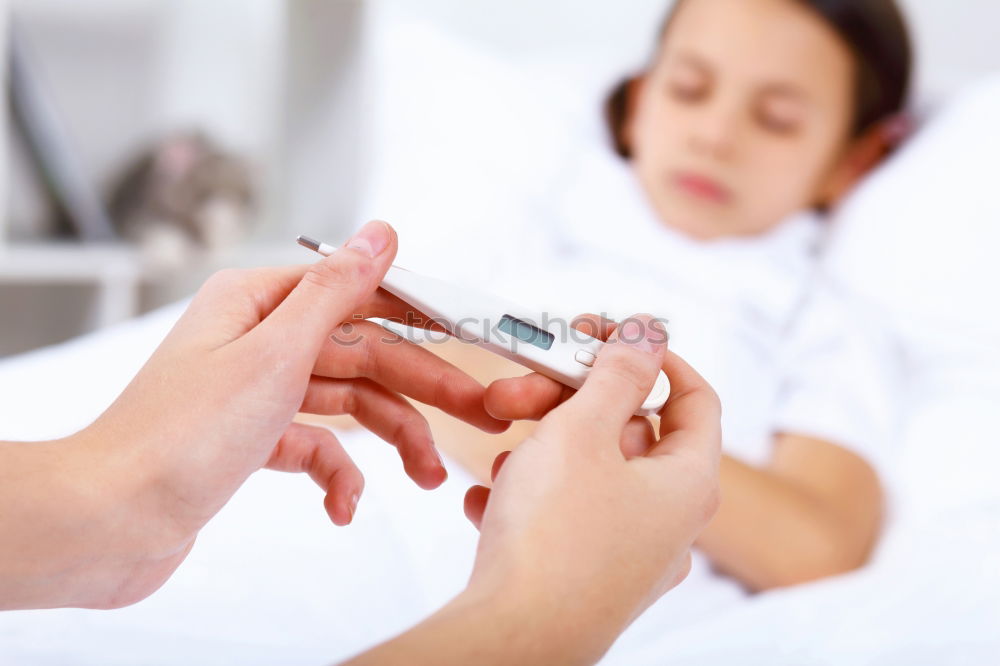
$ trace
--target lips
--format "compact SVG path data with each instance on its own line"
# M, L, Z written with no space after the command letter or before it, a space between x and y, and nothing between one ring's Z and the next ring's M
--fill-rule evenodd
M692 172L676 172L673 176L672 181L679 189L697 199L718 204L728 203L732 198L732 192L722 184L708 177Z

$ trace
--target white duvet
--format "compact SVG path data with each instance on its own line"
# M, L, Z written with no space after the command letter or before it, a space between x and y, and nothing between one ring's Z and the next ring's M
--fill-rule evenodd
M470 566L477 535L461 514L461 497L470 481L455 468L443 489L427 494L405 480L392 449L360 433L343 437L369 479L355 526L343 530L328 524L319 493L306 478L265 472L257 474L204 532L188 561L158 594L134 607L110 612L75 610L0 613L0 664L321 664L351 654L412 624L456 592ZM719 611L632 640L612 653L611 663L912 664L992 664L1000 648L996 630L1000 623L1000 533L997 529L1000 500L983 495L961 501L962 483L947 488L938 480L938 511L901 518L891 529L871 566L856 574L757 597L718 600ZM124 385L173 322L179 307L89 338L0 364L3 421L11 436L29 438L60 436L86 424ZM986 391L980 381L964 389L941 386L911 421L910 443L917 447L957 443L965 450L996 441L995 405L1000 404L1000 390Z

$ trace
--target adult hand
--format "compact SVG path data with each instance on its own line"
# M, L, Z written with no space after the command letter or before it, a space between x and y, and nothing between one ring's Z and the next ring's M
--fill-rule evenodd
M491 417L483 408L484 388L460 370L364 319L370 317L402 317L409 307L377 287L397 252L396 235L384 222L367 224L342 250L310 267L221 272L207 283L156 352L117 401L88 429L67 441L52 443L53 469L66 470L69 502L90 521L85 532L72 525L80 516L67 513L67 535L50 522L44 536L25 537L39 555L30 567L21 560L21 606L58 605L109 607L131 604L158 588L186 556L198 532L255 470L265 468L308 473L325 492L325 509L337 525L350 523L364 485L361 473L329 430L292 423L295 413L351 414L364 426L398 448L407 474L423 488L436 488L446 477L425 420L400 394L437 407L489 432L502 432L509 424ZM30 586L61 579L53 570L66 574L55 599L44 599L45 591ZM32 520L25 514L22 527L30 532ZM37 444L38 456L49 450ZM8 602L19 597L9 589Z
M471 588L520 599L521 606L535 608L552 620L565 645L576 645L590 656L599 656L641 612L685 577L690 567L690 546L714 514L719 504L720 404L712 388L681 359L666 349L667 336L661 325L650 317L638 316L628 319L603 348L585 385L576 394L540 375L496 382L487 389L487 407L498 419L542 418L535 432L512 453L500 455L494 465L494 487L470 489L466 499L466 513L482 532ZM661 413L658 437L650 421L633 415L647 396L661 367L671 380L672 394ZM605 339L614 326L592 318L588 322Z
M487 659L515 663L594 663L641 612L687 575L692 543L714 514L719 504L720 408L717 396L704 380L678 357L666 351L666 333L648 317L633 317L603 348L587 381L576 394L539 375L497 382L487 388L487 406L497 418L542 418L534 434L494 464L494 487L473 487L466 496L466 513L482 531L474 570L467 589L435 615L407 633L357 658L352 664L375 664L432 657L436 664L463 664ZM660 416L659 436L648 420L632 416L651 389L661 366L671 379L672 393Z

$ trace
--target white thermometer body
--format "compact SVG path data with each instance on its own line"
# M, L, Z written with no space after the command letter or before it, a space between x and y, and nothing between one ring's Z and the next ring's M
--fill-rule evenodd
M604 342L575 330L566 330L563 339L543 327L544 322L538 313L497 297L391 266L380 286L415 308L461 340L472 343L575 389L582 386ZM667 401L670 391L669 379L661 369L649 395L636 414L646 416L657 414ZM298 243L326 257L336 251L335 247L300 236Z

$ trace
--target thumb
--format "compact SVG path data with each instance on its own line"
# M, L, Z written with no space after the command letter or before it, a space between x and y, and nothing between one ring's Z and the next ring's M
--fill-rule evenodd
M637 315L622 323L601 350L588 378L578 392L557 410L565 423L575 424L588 439L596 442L613 441L616 448L624 429L650 392L662 365L667 346L667 333L658 320L648 315Z
M396 255L398 245L396 233L386 222L372 221L367 224L339 250L313 265L279 306L258 326L259 334L268 339L278 339L282 345L297 345L299 349L319 349L331 332L358 310L360 306L374 294Z

